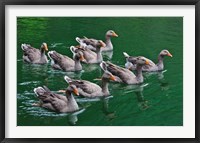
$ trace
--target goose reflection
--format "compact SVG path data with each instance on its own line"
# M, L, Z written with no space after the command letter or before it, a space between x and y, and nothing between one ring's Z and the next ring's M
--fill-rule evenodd
M109 100L113 98L113 96L110 96L106 97L102 97L103 109L102 110L105 115L106 116L108 120L114 120L112 119L116 118L115 111L110 111L109 106Z
M140 110L145 110L149 108L150 108L149 101L145 99L145 97L143 93L144 87L145 89L148 85L149 87L149 83L142 83L144 84L134 85L123 85L116 87L118 85L115 85L115 88L117 88L123 91L124 96L129 95L131 95L131 97L134 101L136 99L138 103L138 106Z
M98 71L100 74L101 69L100 71L99 64L83 64L83 66L84 72L89 73L91 73L93 71Z
M113 51L106 51L108 52L104 52L102 53L104 60L108 61L106 60L111 60L113 55Z
M146 100L143 94L144 86L146 85L142 85L140 86L139 86L137 90L134 91L135 94L138 102L138 106L140 110L145 110L149 108L150 107L149 102L150 101Z
M147 78L148 78L152 76L152 75L156 75L158 80L158 82L161 88L161 90L169 90L169 84L167 80L166 81L164 74L168 71L166 70L162 71L152 72L147 72L143 75Z
M78 115L84 112L85 110L85 108L83 108L78 111L71 113L66 117L68 117L67 120L68 118L68 123L71 125L76 125L78 121Z
M165 71L159 72L157 73L158 77L158 81L160 85L161 89L161 90L166 91L168 91L170 87L168 81L165 79L164 74L164 73L168 71L166 69Z
M39 75L37 74L42 75L47 75L46 70L47 72L48 66L47 64L43 65L33 64L22 64L22 71L20 72L24 73L22 75L26 76L26 73L28 76L29 72L26 71L30 71L33 75Z
M69 113L57 113L50 111L46 109L43 109L39 108L37 104L32 102L28 104L30 104L30 106L26 107L26 111L27 111L29 115L31 115L35 117L43 117L41 118L48 117L57 117L52 119L54 119L58 120L59 118L62 119L66 120L66 121L69 125L73 125L72 126L77 124L79 120L78 121L78 116L83 113L86 109L81 107L79 110Z

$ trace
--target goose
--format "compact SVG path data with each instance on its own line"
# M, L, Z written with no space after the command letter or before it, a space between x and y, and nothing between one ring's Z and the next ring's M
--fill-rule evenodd
M98 85L89 81L85 80L78 80L72 79L67 76L64 77L65 81L70 85L76 85L77 89L78 87L79 94L83 96L84 97L92 98L97 97L101 97L110 95L110 93L108 87L108 82L111 80L115 81L115 77L108 71L107 72L107 68L106 70L104 65L103 67L103 63L101 63L100 66L104 72L104 73L101 78L102 82L101 87Z
M156 64L152 61L151 60L146 58L149 62L149 65L145 65L142 67L142 71L152 72L156 71L160 71L164 69L164 65L163 61L165 56L173 57L172 56L172 54L167 50L163 50L159 53L158 58L158 63ZM131 70L136 70L136 64L134 62L135 60L134 59L135 57L130 56L125 52L123 53L126 59L126 62L125 67Z
M34 88L34 92L37 96L38 97L40 102L39 102L38 106L54 111L60 113L73 112L79 110L79 107L77 103L72 94L79 95L78 91L75 85L69 85L65 92L66 96L60 95L61 94L56 94L50 91L46 86Z
M71 52L72 50L73 55L73 59L69 58L70 57L61 54L55 51L50 51L48 52L48 56L49 56L51 60L51 64L52 68L59 70L62 70L67 72L80 71L82 70L82 66L80 62L80 61L84 61L85 59L82 52L81 51L77 51L77 53L73 47L70 47Z
M75 49L75 51L81 51L83 54L86 60L85 64L86 63L88 64L101 63L103 61L102 52L101 54L101 49L105 47L105 43L103 41L99 40L95 46L96 47L96 51L95 52L87 48L85 48L81 46L75 46L77 47L73 46L69 47Z
M89 50L95 51L96 49L97 48L93 45L97 45L96 44L98 40L90 38L85 37L83 38L76 37L76 41L81 45L85 47L91 49ZM104 49L101 50L103 51L111 51L113 50L113 46L111 41L111 37L118 37L118 35L112 30L108 30L105 35L105 40L106 38L105 43L106 45Z
M42 43L41 48L39 49L37 49L28 44L22 44L21 47L23 51L23 58L24 62L28 63L37 64L44 64L48 63L47 56L45 55L45 51L48 51L48 48L46 43Z
M143 83L142 66L150 64L149 63L149 62L146 58L142 57L138 57L134 59L136 60L135 62L137 66L136 65L136 70L137 74L136 75L131 71L129 69L123 68L112 63L108 61L106 63L107 70L115 76L117 82L121 83L130 84L138 84Z

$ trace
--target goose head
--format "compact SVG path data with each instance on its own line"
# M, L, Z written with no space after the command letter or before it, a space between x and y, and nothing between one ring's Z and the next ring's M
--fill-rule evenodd
M102 76L102 80L111 81L109 80L116 81L116 79L113 75L113 74L108 71L104 71L104 74Z
M79 51L75 53L73 57L74 59L82 61L86 61L85 57L84 59L84 54L80 51Z
M136 60L135 63L135 64L143 66L144 65L149 65L150 64L149 60L144 57L140 56L134 59Z
M118 36L113 30L109 30L106 32L106 36L109 37L118 37Z
M48 47L46 43L42 43L41 48L42 49L46 51L48 51Z
M80 95L79 94L77 87L74 85L72 84L68 86L66 90L66 95L68 95L72 93L76 95Z
M162 56L167 56L172 57L172 54L167 50L162 50L159 55Z

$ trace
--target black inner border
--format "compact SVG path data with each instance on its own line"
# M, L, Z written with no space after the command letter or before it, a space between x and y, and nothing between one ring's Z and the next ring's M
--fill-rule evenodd
M67 142L74 143L81 142L85 143L89 142L102 143L102 142L107 143L113 142L117 143L121 142L132 143L158 143L162 142L167 143L199 143L200 141L199 123L200 117L199 108L200 110L200 103L198 84L199 86L199 68L198 63L199 65L200 56L198 56L199 52L200 44L200 0L122 0L114 0L116 1L108 0L0 0L0 26L1 24L0 33L0 56L1 60L0 65L0 80L1 84L0 89L1 93L0 98L0 139L1 143L26 143L30 142L45 143L56 143L61 142L59 143ZM78 138L80 139L69 138L65 139L65 138L58 139L54 138L55 139L47 138L31 138L27 139L23 138L18 139L14 138L5 138L5 80L5 5L195 5L195 138L123 138L125 139L119 138L97 138L99 139L93 138ZM79 132L76 133L79 134ZM189 96L191 95L186 95Z

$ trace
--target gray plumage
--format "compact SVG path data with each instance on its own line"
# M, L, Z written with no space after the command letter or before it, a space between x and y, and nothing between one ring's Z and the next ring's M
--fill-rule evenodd
M108 71L112 73L113 75L117 77L117 81L122 83L129 84L139 84L143 82L143 80L142 69L141 71L143 65L149 64L149 61L147 60L143 57L139 57L135 59L136 61L137 67L136 65L137 69L136 67L137 74L136 75L128 69L124 68L123 68L112 63L108 61L107 63L106 61L106 66Z
M101 48L102 50L104 46L105 48L105 43L100 40L99 40L97 45L94 46L96 46L96 50L95 52L87 48L86 48L79 46L76 47L72 46L70 46L76 50L74 51L81 51L83 54L86 61L86 63L90 64L99 63L102 61L103 61L102 53L101 52Z
M50 51L49 53L48 51L48 56L49 56L51 60L51 64L52 68L59 70L62 70L68 72L74 71L78 71L82 70L82 66L80 61L84 61L84 57L82 52L81 51L73 52L74 56L73 54L73 59L72 59L67 56L61 54L55 51Z
M164 65L163 61L165 56L167 56L172 57L171 53L167 50L163 50L159 53L158 58L158 63L156 64L152 61L151 60L146 58L149 62L149 65L145 65L142 67L142 71L152 72L156 71L160 71L164 69ZM128 69L133 70L131 71L136 70L136 66L135 59L136 58L138 57L128 56L127 56L128 54L124 52L125 53L123 53L126 59L125 67Z
M80 45L93 51L96 51L96 46L94 45L96 45L98 40L91 38L86 38L88 37L81 38L77 37L76 40ZM112 51L113 49L113 45L111 41L111 37L118 37L118 35L112 30L108 30L105 35L105 40L106 38L105 43L106 44L105 48L102 49L102 51Z
M67 76L64 77L65 81L70 85L74 85L78 88L79 94L85 97L93 98L94 97L98 97L111 95L110 94L108 87L108 82L111 80L115 80L114 76L109 72L106 70L102 76L101 81L102 79L102 83L101 87L98 85L89 81L85 80L78 80L72 79Z
M72 94L73 93L78 95L77 89L76 86L70 84L66 90L66 96L61 95L51 92L48 88L44 86L45 87L38 87L34 89L34 91L40 101L40 107L42 107L59 113L72 112L79 110L79 107L77 103Z
M28 44L22 44L21 47L23 51L23 60L28 63L37 64L43 64L48 63L47 56L46 58L45 51L48 51L48 48L46 43L42 43L41 48L39 49L37 49Z

